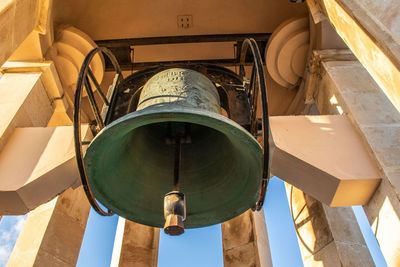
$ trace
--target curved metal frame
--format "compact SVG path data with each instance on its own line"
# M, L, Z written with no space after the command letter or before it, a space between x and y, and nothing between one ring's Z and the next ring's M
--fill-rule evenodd
M95 211L102 216L110 216L114 214L111 210L105 211L102 208L95 198L89 186L83 159L82 145L86 143L82 141L81 132L81 104L83 87L85 87L89 101L91 107L95 118L98 130L104 129L105 123L101 117L101 113L95 99L90 80L94 84L99 94L105 105L109 106L110 104L106 96L102 91L98 82L89 66L94 56L98 53L102 53L107 56L113 65L118 77L117 85L122 77L121 69L115 57L109 49L102 47L97 47L90 51L85 58L79 73L74 101L74 113L73 118L75 151L77 164L83 187L88 200Z
M90 51L88 55L86 56L79 73L75 95L74 104L74 137L76 158L83 188L88 199L93 209L99 214L103 216L110 216L114 213L110 210L105 211L96 200L89 186L83 159L82 145L87 144L82 141L81 132L81 104L83 87L85 87L89 101L91 107L95 118L98 130L101 130L106 124L101 117L101 114L96 102L92 88L91 83L93 83L105 105L110 106L109 101L101 90L100 86L89 66L94 56L98 53L102 53L108 57L118 75L118 79L115 86L117 87L122 78L121 68L112 52L106 48L102 47L97 47ZM261 93L262 111L262 135L263 141L262 145L264 154L263 161L263 175L260 187L259 197L253 209L259 211L263 206L270 175L269 170L269 140L270 130L268 112L268 105L267 90L265 72L258 45L254 39L245 39L242 45L240 57L240 74L243 79L245 75L244 63L249 49L253 56L253 66L249 85L246 89L251 108L251 124L250 131L256 138L258 134L257 105L258 94Z
M258 93L261 93L262 113L262 130L264 159L263 160L263 175L260 187L259 198L253 209L259 211L263 206L268 185L270 172L269 169L270 153L269 140L270 130L268 110L268 101L266 81L266 74L260 52L257 44L255 40L251 38L252 39L245 39L242 46L240 57L240 74L244 79L245 73L244 65L247 53L250 48L253 58L253 64L250 82L247 92L251 108L251 123L250 132L257 138L257 132L258 124L256 115L257 111L257 105Z

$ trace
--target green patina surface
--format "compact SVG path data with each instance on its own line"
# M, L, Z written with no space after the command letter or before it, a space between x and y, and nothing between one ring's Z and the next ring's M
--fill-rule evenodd
M253 206L257 199L262 173L262 149L255 139L244 129L234 122L218 114L204 110L185 107L178 103L155 105L127 115L110 124L99 133L88 148L85 157L85 162L90 185L96 198L103 204L121 216L136 222L156 227L162 227L164 223L163 210L163 196L172 190L173 182L174 147L166 144L165 139L167 122L187 122L192 124L192 143L182 145L182 152L180 190L185 194L187 203L187 218L185 224L187 228L201 227L223 222L236 216Z

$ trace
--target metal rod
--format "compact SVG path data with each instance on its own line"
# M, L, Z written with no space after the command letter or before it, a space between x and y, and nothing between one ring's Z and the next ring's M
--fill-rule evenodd
M143 87L142 85L141 87L136 90L132 95L130 99L129 104L127 109L127 113L130 113L136 110L137 106L138 105L134 105L135 100L137 95L142 91Z
M258 41L268 42L268 41L272 33L247 33L245 34L227 34L205 35L193 35L171 36L156 37L134 38L118 39L104 40L100 40L94 41L98 44L96 45L111 48L115 48L127 46L144 45L164 44L187 43L212 42L222 42L239 41L243 41L248 38L252 38Z
M252 93L253 91L252 100L251 120L252 126L252 132L253 134L257 134L257 114L258 106L257 108L258 102L258 96L259 90L257 80L258 79L256 74L255 67L254 65L252 73L254 73L254 76L251 78L254 79Z
M263 147L264 156L263 165L263 177L261 183L260 189L259 198L255 206L255 210L260 210L264 204L265 196L269 180L270 171L269 170L269 153L270 149L269 144L269 138L270 128L269 124L268 103L268 99L266 81L265 72L260 52L256 42L254 39L251 38L244 40L241 52L240 61L243 65L245 62L247 51L250 50L253 56L255 71L256 69L257 87L261 94L262 112Z
M73 123L74 127L74 140L76 160L82 184L87 198L93 209L99 214L103 216L112 216L113 212L110 210L104 210L97 201L93 195L92 191L91 191L87 177L83 160L82 142L81 129L81 101L83 88L84 84L87 79L88 66L93 58L97 53L103 53L110 60L113 65L115 70L118 75L118 79L122 78L121 69L116 59L109 49L101 47L98 47L91 50L85 58L79 73L77 83L74 101L74 119Z
M88 71L88 75L90 79L91 79L95 86L99 94L106 105L109 106L110 104L106 96L102 90L99 84L92 71L89 66Z
M212 64L217 66L228 67L233 67L240 66L241 63L235 58L229 59L217 59L195 60L178 60L168 61L146 62L128 62L121 60L121 69L125 71L131 71L144 70L148 68L163 66L173 65L190 64L196 65L207 64ZM106 65L105 71L112 71L112 66ZM246 62L242 65L251 66L251 62Z
M175 138L175 151L174 170L174 191L179 191L180 166L181 156L181 136L178 134Z
M97 125L100 129L104 128L104 123L101 117L101 114L99 108L96 103L94 95L89 81L88 78L85 78L85 86L90 104L94 115L97 123Z

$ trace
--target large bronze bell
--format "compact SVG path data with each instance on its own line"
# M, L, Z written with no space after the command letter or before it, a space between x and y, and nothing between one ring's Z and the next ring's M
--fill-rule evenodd
M166 231L173 235L183 233L183 222L186 228L202 227L223 222L240 214L254 205L258 197L263 168L263 155L261 147L253 136L239 125L221 114L220 99L214 84L205 76L197 71L180 68L173 68L160 72L147 81L141 92L137 110L114 121L105 127L95 138L88 148L84 159L91 189L94 195L103 205L123 217L142 224L162 228L167 219Z

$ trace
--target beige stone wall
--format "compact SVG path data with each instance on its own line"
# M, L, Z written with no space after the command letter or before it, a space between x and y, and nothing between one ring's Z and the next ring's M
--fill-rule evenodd
M383 254L389 266L400 266L400 197L399 193L400 169L400 114L387 97L359 62L355 61L334 61L323 63L322 77L316 99L318 108L323 112L334 112L345 113L350 117L360 133L364 141L376 159L380 167L383 179L381 184L368 204L364 208L381 248Z
M400 114L368 73L359 62L355 61L350 62L340 61L323 63L323 67L325 74L321 81L321 87L317 97L318 108L323 112L332 112L332 107L338 112L341 110L350 117L359 130L371 149L379 164L383 170L391 170L386 175L390 182L396 189L398 195L400 191L400 176L393 171L400 167L400 147L396 144L398 139L398 132L400 132ZM335 104L332 104L333 98Z
M13 73L2 75L0 79L0 112L3 116L0 116L0 151L15 127L46 126L52 115L53 109L45 90L41 79L42 75L40 72L32 73Z
M326 16L333 25L338 33L348 46L389 98L399 112L400 110L400 94L398 88L400 81L400 41L398 37L398 20L396 17L398 4L393 1L385 1L381 4L382 1L375 1L375 5L368 5L372 1L365 0L361 1L343 0L317 0L319 4ZM372 9L377 5L381 7L377 9Z
M369 0L358 0L359 4L376 23L383 25L387 32L389 32L395 38L400 42L400 2L396 0L385 0L381 1Z
M55 22L59 23L70 24L84 31L96 40L106 39L163 36L217 34L240 33L272 32L281 22L290 17L305 15L307 12L305 4L292 4L288 1L264 0L243 1L239 0L221 1L205 0L200 2L196 1L171 0L166 2L162 1L126 1L120 0L100 2L94 0L54 0L54 6ZM193 27L184 29L177 27L177 15L193 15Z
M342 266L346 267L355 266L375 266L371 255L358 225L353 211L351 207L332 208L314 199L298 189L286 183L287 193L291 211L293 218L303 260L304 266L314 266L329 267Z
M249 210L233 219L223 223L221 227L222 231L224 266L227 267L272 267L272 261L265 221L263 211L257 212L253 212Z
M120 253L118 266L123 267L156 267L158 262L158 252L160 229L143 225L130 221L126 221L125 225Z
M36 25L39 4L39 0L7 0L0 3L0 51L0 66L22 42L35 27Z
M51 10L53 0L5 0L0 2L0 67L27 38L31 40L29 50L38 48L37 51L44 52L52 41L52 16L50 12ZM25 54L24 56L32 57L34 55ZM21 60L20 54L15 58Z
M29 214L12 253L9 259L7 266L13 267L40 266L75 266L78 258L81 244L85 229L90 207L82 188L79 188L74 190L70 189L65 192L59 197L37 208Z

